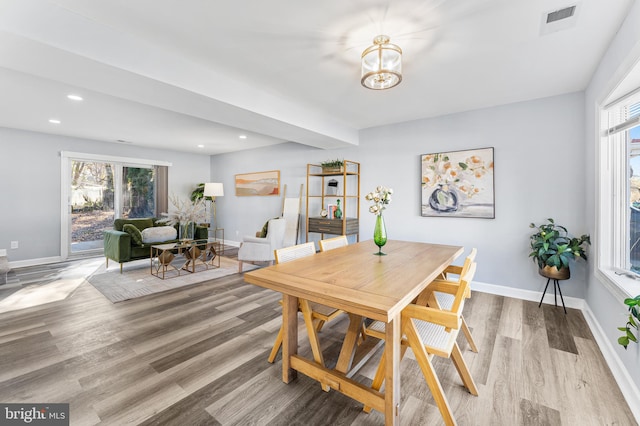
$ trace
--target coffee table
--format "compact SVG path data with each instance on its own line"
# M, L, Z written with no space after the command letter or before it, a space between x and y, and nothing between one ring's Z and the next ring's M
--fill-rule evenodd
M183 271L193 273L200 271L207 270L211 267L216 268L220 268L220 258L219 253L221 246L220 241L213 239L199 239L197 240L181 240L177 242L151 245L150 252L150 270L151 274L162 279L179 276ZM197 265L203 265L199 269Z

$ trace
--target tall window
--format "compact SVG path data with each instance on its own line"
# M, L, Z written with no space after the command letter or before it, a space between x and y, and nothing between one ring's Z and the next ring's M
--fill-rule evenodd
M625 283L624 274L629 273L640 275L640 88L608 106L602 115L602 134L600 150L598 233L599 239L598 266L601 273L609 277L609 281L615 283L624 291L629 292L630 286L636 285L629 281Z
M626 131L625 138L629 147L629 159L628 163L629 171L629 198L630 214L628 226L629 238L629 256L628 263L631 270L636 273L640 274L640 124ZM640 114L640 103L634 105L632 110L636 115Z

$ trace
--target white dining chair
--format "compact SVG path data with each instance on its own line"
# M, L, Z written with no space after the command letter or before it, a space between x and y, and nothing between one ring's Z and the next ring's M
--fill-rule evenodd
M303 315L315 361L324 366L324 361L318 338L317 333L323 324L334 319L344 311L317 303L308 301L300 298L298 309ZM315 255L315 246L313 242L309 242L293 246L275 250L274 256L277 264L288 262L305 257ZM274 362L277 355L282 344L284 324L282 324L268 359L270 363Z
M435 356L451 358L465 387L473 395L478 396L477 388L456 341L462 323L462 311L470 283L475 273L477 263L473 262L461 277L459 283L455 285L444 282L430 284L427 293L438 292L451 294L454 298L451 308L447 310L415 303L410 304L402 311L401 318L402 337L400 357L403 357L407 348L411 348L446 425L456 425L455 419L434 368L431 359ZM379 391L385 379L386 358L384 352L372 383L372 388ZM385 322L375 321L365 329L368 335L381 339L385 339ZM369 412L372 407L365 406L364 411Z
M344 235L335 237L321 240L319 242L320 251L322 252L330 250L348 245L348 238Z

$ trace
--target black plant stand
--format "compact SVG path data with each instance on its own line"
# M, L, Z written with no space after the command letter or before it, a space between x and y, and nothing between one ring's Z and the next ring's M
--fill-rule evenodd
M558 279L549 277L546 286L539 304L539 309L541 305L545 295L550 281L553 280L554 284L554 297L555 305L557 308L557 298L556 289L557 287L557 292L560 293L561 300L565 315L566 314L567 314L566 308L565 306Z

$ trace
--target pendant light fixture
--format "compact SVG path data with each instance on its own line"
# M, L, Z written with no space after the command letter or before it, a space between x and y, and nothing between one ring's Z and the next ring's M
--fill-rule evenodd
M366 49L362 54L361 63L361 83L364 87L375 90L389 89L399 84L402 80L402 50L396 45L389 43L390 39L387 35L378 35L373 40L374 44Z

